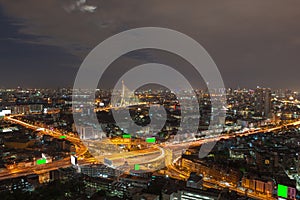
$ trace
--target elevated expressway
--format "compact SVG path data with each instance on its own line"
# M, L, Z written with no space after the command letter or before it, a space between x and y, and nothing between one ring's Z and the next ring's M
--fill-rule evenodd
M67 158L66 158L42 165L36 165L25 167L15 167L11 169L3 170L5 171L0 172L0 181L6 179L14 178L18 177L25 176L32 174L41 174L50 171L71 166L70 159L68 156ZM35 130L39 130L40 132L41 133L45 135L49 135L55 138L60 138L63 134L57 131L54 131L30 124L13 118L15 116L6 116L4 119L13 123L15 123L23 126L29 129ZM76 149L76 154L79 156L83 156L87 151L88 150L85 145L81 142L79 138L69 136L65 139L67 140L74 144ZM95 158L91 158L80 161L81 164L83 164L95 162Z
M104 162L104 158L112 161L111 167L118 168L123 167L125 160L132 170L133 164L139 164L142 170L149 170L153 171L168 166L172 169L172 163L179 158L184 150L191 146L199 146L205 143L218 141L222 139L227 139L255 134L264 133L279 130L285 127L300 125L300 120L289 123L270 128L244 132L231 135L217 135L213 137L200 139L195 141L191 141L177 144L171 143L151 144L148 149L146 149L128 152L120 152L116 151L110 154L106 154L102 152L93 158L83 158L83 160L79 160L79 164L86 164L98 162ZM16 168L6 171L0 172L0 180L1 180L34 174L39 174L60 168L63 168L71 166L70 159L67 158L43 165L39 165L23 168ZM26 123L20 120L13 118L15 116L6 116L5 120L18 124L30 129L37 130L41 130L41 134L49 135L58 139L63 134L59 132ZM69 135L66 139L75 145L76 149L76 155L80 157L84 155L88 150L86 146L82 143L80 139ZM113 143L108 139L101 141L90 141L94 145L89 145L89 152L97 151L102 148L105 148ZM182 178L186 178L186 174L178 173Z

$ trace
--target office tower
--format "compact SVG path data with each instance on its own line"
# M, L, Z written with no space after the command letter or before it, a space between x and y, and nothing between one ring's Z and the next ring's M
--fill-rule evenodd
M268 88L257 88L255 91L255 112L259 114L263 117L269 117L269 116L271 113L271 90Z

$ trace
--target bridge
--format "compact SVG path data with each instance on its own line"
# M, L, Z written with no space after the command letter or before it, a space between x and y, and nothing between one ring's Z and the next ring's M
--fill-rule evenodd
M125 160L132 170L134 164L139 164L142 170L149 170L154 171L167 166L172 171L177 172L169 175L179 179L186 179L187 175L174 167L173 163L181 157L183 150L191 146L199 146L205 143L218 141L222 139L226 140L237 137L242 137L257 134L278 131L287 127L300 125L300 120L296 121L280 125L274 127L250 131L241 132L230 135L216 135L212 137L178 143L171 143L151 144L148 149L146 149L128 152L122 152L117 148L109 154L101 154L95 158L85 158L78 163L81 164L85 164L99 162L104 162L104 158L113 161L112 167L117 168L123 168ZM57 169L71 166L69 158L65 158L65 159L57 161L40 166L35 166L23 168L19 167L9 170L4 171L0 173L0 180L29 175L34 173L38 174ZM49 135L58 138L63 134L59 132L47 129L27 123L17 119L13 118L13 116L6 116L5 120L22 125L23 126L35 130L40 130L42 134ZM89 146L89 151L97 151L102 149L100 148L114 148L118 145L123 143L120 141L108 139L100 141L98 140L92 140L87 142L95 143ZM88 150L86 146L82 143L80 139L76 137L68 136L66 139L76 145L76 154L80 156L84 155ZM116 144L112 143L116 141Z
M124 81L122 81L122 89L119 94L118 91L116 91L112 94L114 98L113 99L110 105L106 107L95 108L94 111L97 112L104 111L108 111L112 109L116 110L120 109L124 109L130 106L137 105L146 105L149 103L145 102L141 102L138 97L134 94L134 91L131 91L124 83Z
M133 169L135 164L140 165L140 168L146 171L153 171L172 166L173 163L181 157L182 153L189 147L194 147L199 146L205 143L214 142L221 140L225 140L232 139L236 137L242 137L249 136L255 134L266 133L280 130L290 126L296 126L300 125L300 120L297 121L281 125L274 127L241 132L229 135L216 135L196 140L192 138L188 141L183 142L179 143L175 140L173 142L169 142L158 144L148 144L149 148L141 150L127 152L121 151L117 146L121 144L126 145L137 144L137 141L133 140L113 139L109 139L101 141L88 141L89 145L89 150L94 154L96 159L103 163L105 158L111 161L110 167L117 168L122 168L125 164L130 166L131 169ZM179 175L181 175L181 179L186 179L189 177L181 172ZM109 150L110 152L109 154L103 155Z

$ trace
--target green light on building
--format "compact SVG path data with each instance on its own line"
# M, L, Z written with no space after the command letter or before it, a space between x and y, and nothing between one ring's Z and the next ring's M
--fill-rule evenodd
M38 159L36 162L37 166L38 165L46 164L46 159Z
M156 142L156 138L154 137L150 137L152 138L146 138L146 142L149 143L155 143Z
M283 185L278 184L277 191L279 192L277 193L278 197L280 197L287 198L288 196L288 187Z
M140 165L139 164L135 164L134 166L134 170L140 170Z
M131 135L129 134L123 134L123 138L131 138Z
M61 138L59 139L66 139L67 136L63 135L59 137Z

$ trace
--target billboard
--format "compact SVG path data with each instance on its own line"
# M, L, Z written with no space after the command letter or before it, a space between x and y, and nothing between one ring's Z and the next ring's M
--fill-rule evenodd
M280 197L287 198L288 196L288 187L280 184L278 184L277 191L277 196Z
M134 166L134 170L140 170L140 165L139 164L135 164Z
M71 164L73 165L77 165L78 161L77 163L77 156L71 155Z
M39 165L46 164L46 162L47 162L45 158L41 158L41 159L36 160L36 164Z
M129 134L123 134L123 138L131 138L131 135Z
M156 142L156 138L154 137L148 137L150 138L146 138L146 142L149 143L155 143Z

